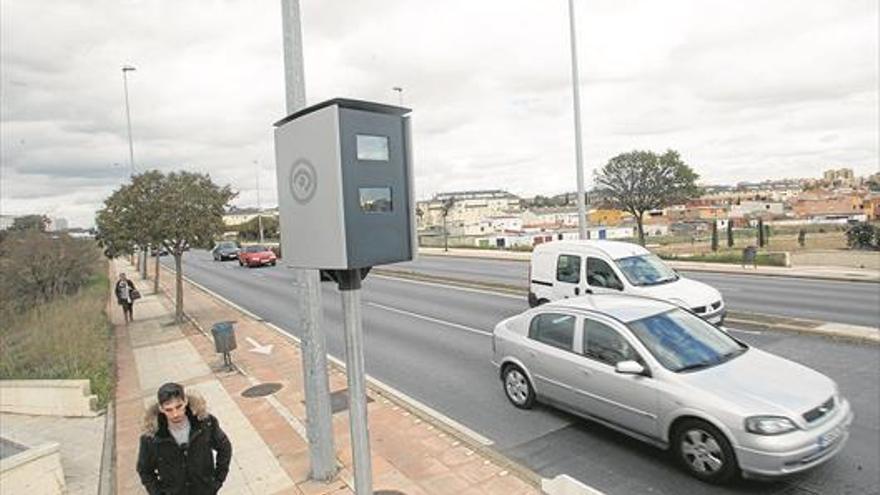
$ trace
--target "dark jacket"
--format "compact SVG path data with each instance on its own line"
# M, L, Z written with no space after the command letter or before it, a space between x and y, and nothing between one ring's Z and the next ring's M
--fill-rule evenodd
M120 284L121 280L117 280L115 287L115 296L116 294L118 304L123 304L123 302L129 302L128 300L124 300L121 293L121 288ZM135 290L135 287L133 283L130 279L126 279L125 281L129 287L129 291Z
M207 413L205 402L199 395L188 394L187 414L191 427L189 441L186 447L178 446L168 429L167 420L156 404L148 410L145 419L145 430L141 437L137 466L137 470L143 484L150 495L212 495L217 493L227 476L232 453L231 444L214 416ZM217 451L216 466L212 451Z

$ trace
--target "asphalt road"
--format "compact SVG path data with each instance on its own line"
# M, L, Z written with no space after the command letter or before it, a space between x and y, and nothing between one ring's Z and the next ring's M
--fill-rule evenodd
M861 282L846 282L796 278L681 271L682 275L708 284L721 291L730 310L752 312L874 327L880 326L880 284ZM391 265L383 268L412 271L430 275L506 284L528 287L528 262L424 255L416 261Z
M749 493L794 495L822 493L851 494L880 493L880 418L877 413L880 402L880 347L857 345L791 334L737 332L737 336L754 345L805 364L831 376L852 403L856 415L850 442L839 456L813 471L778 482L742 481L724 488L705 485L678 470L663 452L593 423L544 407L522 412L508 404L491 360L489 332L500 319L527 309L523 298L371 276L363 283L363 314L366 372L491 439L496 449L546 477L566 473L609 494L740 494ZM206 252L192 251L185 256L185 275L267 320L295 334L290 271L279 266L254 269L241 268L235 262L214 263ZM324 323L329 353L343 360L344 346L339 294L332 283L323 284Z

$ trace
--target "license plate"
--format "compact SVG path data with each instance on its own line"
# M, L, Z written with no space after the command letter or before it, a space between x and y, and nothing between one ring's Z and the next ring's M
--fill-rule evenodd
M820 449L824 449L834 444L840 437L843 432L843 428L839 426L831 430L820 436L818 440L818 445Z

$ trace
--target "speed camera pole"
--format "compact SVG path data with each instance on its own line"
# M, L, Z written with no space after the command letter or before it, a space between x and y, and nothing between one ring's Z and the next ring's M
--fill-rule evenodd
M312 480L331 481L337 471L332 423L332 415L327 368L325 334L320 330L321 310L321 295L318 271L313 269L294 268L293 273L299 321L302 333L302 360L307 416L307 431L310 459L310 473ZM305 89L302 53L302 38L298 0L281 0L284 55L286 99L286 113L291 114L305 107ZM283 254L286 258L291 249L283 249Z
M350 430L355 486L356 495L372 495L371 459L368 426L362 325L361 306L361 270L338 270L336 274L342 301L345 333L346 369L349 396Z

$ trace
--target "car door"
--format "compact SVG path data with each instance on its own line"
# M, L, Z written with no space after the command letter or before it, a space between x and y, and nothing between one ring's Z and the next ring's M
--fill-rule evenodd
M586 277L587 292L599 294L604 293L618 293L622 291L624 286L617 274L607 261L601 258L594 256L588 256L586 262Z
M574 385L569 378L570 371L582 357L574 352L575 332L577 325L577 316L560 311L538 312L530 321L528 335L528 349L524 357L525 363L535 382L535 387L539 396L550 401L568 404L574 402L576 394Z
M574 254L558 254L556 261L556 279L553 286L553 299L556 300L582 295L581 283L582 277L582 256Z
M582 391L590 396L593 400L588 402L590 413L626 428L656 438L659 433L657 418L657 381L648 376L617 373L614 368L619 361L634 360L647 367L645 362L624 335L625 330L612 320L597 315L584 317L581 323L582 330L578 350L581 355L582 379Z

